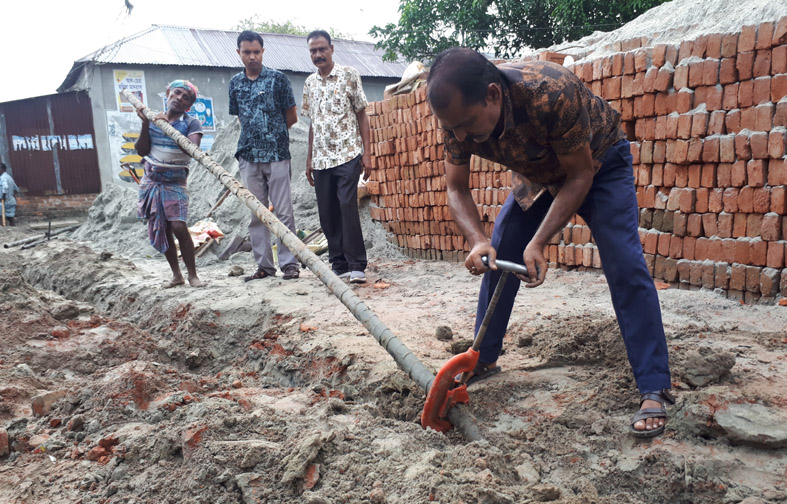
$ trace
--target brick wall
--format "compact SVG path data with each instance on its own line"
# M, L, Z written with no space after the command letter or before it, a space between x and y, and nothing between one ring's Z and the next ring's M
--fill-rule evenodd
M676 44L649 44L646 38L620 42L606 56L585 60L571 67L577 76L621 113L622 127L632 142L637 196L640 212L640 235L647 263L653 277L688 289L719 288L734 298L749 302L770 301L787 294L787 158L787 19L743 27L739 33L706 35ZM371 217L382 222L409 255L425 258L461 260L468 247L451 218L446 202L442 136L425 100L424 87L413 93L370 104L374 167L369 189L374 204ZM471 161L471 189L487 234L491 234L495 218L511 188L511 175L500 166L475 158ZM547 246L548 261L562 267L600 268L601 263L587 225L577 215Z
M74 217L82 216L86 215L98 194L80 194L76 195L29 196L23 196L17 197L17 216L23 220L29 220L57 218Z

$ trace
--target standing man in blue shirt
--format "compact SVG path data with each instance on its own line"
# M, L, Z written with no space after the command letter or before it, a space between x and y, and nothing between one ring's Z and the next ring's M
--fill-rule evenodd
M294 233L296 231L290 187L291 173L288 130L297 120L296 104L290 82L282 72L262 66L264 43L260 33L246 30L237 37L238 53L246 69L232 77L229 88L230 114L239 116L241 132L236 153L241 178L245 186L265 205L272 205L278 219ZM275 276L275 267L272 254L269 229L252 213L249 231L253 251L258 267L255 273L246 277L246 281ZM283 279L299 278L299 267L291 251L279 240L277 246L279 267L284 274Z

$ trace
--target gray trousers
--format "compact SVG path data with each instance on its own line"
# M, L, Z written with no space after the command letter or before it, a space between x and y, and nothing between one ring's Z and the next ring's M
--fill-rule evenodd
M239 171L243 183L250 192L255 195L260 202L267 207L272 204L274 208L274 214L291 232L296 232L290 185L291 179L291 173L290 160L267 163L255 163L239 158ZM271 275L275 273L269 230L252 212L249 227L249 234L255 260L260 269ZM283 271L290 265L297 265L295 257L282 242L278 239L277 250L279 268Z

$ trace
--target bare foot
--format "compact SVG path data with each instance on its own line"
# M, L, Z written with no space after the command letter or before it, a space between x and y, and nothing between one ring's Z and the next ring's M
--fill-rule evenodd
M649 418L635 422L633 426L635 430L642 431L647 431L656 429L660 427L664 426L666 418L664 417L659 417L655 418ZM651 400L645 400L639 409L656 408L661 408L662 404L659 402Z
M208 284L199 279L197 275L193 275L195 276L189 276L188 281L191 287L196 288L204 287Z
M185 281L183 277L181 276L175 276L172 280L164 285L163 288L166 289L175 287L179 285L184 285Z

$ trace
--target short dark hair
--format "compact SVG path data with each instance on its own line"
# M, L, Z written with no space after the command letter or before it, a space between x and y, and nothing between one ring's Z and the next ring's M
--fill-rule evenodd
M502 85L502 77L498 68L485 57L476 51L468 48L453 47L442 51L435 59L429 71L427 82L428 87L427 96L429 102L436 110L441 110L449 105L452 96L451 87L460 92L465 105L472 105L484 102L487 96L489 84L496 83Z
M239 35L237 39L237 45L239 50L242 41L252 42L257 41L260 43L261 47L264 47L264 42L262 36L257 32L249 30L243 30Z
M322 37L326 39L328 43L328 45L331 45L331 37L329 33L327 31L323 30L314 30L307 35L307 43L312 39Z
M0 163L0 170L5 171L7 170L7 168L5 164L4 163Z

